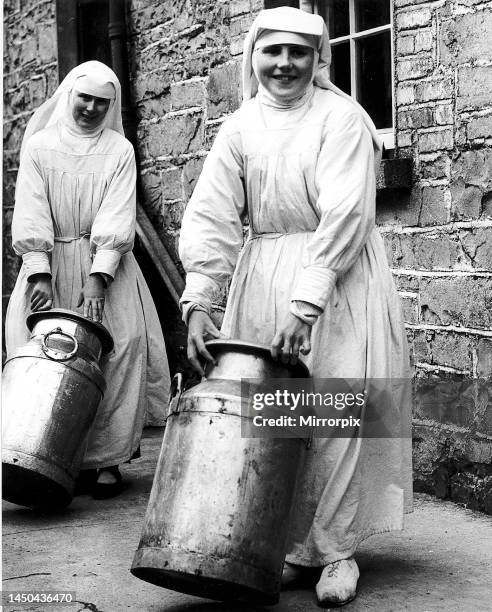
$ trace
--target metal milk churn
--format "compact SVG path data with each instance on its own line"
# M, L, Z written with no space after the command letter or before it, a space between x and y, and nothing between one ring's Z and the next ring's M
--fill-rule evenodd
M27 507L63 507L70 503L83 456L88 432L105 389L105 382L99 366L99 358L113 349L113 339L105 327L69 310L55 309L29 314L26 322L31 334L30 340L9 358L4 368L2 390L2 457L3 499Z
M286 551L290 512L294 497L298 471L304 455L306 441L299 438L241 438L241 379L307 378L309 374L305 365L287 366L272 359L268 347L235 340L215 340L207 343L207 348L216 360L216 365L208 364L205 380L182 394L177 405L172 402L139 547L135 554L131 572L140 579L174 590L218 600L239 599L271 604L278 602L282 569Z

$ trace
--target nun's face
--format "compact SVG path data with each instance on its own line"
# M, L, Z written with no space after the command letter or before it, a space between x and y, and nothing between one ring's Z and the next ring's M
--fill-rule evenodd
M314 57L314 50L306 46L287 44L275 44L259 48L256 52L256 62L257 76L260 82L273 96L281 101L287 101L302 95L310 83L313 75Z
M84 129L93 129L97 127L103 122L110 104L110 99L93 96L79 91L74 91L72 114L74 119L78 126Z

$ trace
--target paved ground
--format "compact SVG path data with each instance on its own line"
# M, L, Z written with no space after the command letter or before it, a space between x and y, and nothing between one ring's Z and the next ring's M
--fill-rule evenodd
M4 605L4 612L28 611L45 612L124 612L268 612L306 612L319 610L313 592L306 590L284 592L278 606L270 607L217 603L165 590L132 577L129 570L139 537L160 443L161 430L148 430L141 449L144 458L125 467L125 475L131 485L119 498L97 502L87 496L77 497L66 511L55 516L43 516L4 502L3 521L3 590L68 590L76 592L77 601L70 605ZM357 600L344 607L344 612L367 611L387 612L414 611L476 612L492 610L491 568L492 564L492 522L488 516L463 509L453 504L437 501L427 496L417 496L414 513L408 517L407 528L403 534L388 534L371 538L364 543L357 556L362 576Z

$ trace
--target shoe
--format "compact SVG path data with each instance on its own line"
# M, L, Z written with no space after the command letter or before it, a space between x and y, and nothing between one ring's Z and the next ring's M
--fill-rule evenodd
M111 498L120 494L123 489L122 477L120 472L118 466L111 466L102 468L97 471L97 480L93 487L92 494L93 498L98 500Z
M281 580L281 587L283 590L303 586L313 586L319 573L319 568L308 567L296 565L286 562L285 561L283 568Z
M357 583L360 573L356 562L352 556L350 558L337 561L326 566L323 570L319 581L316 586L316 592L319 604L324 607L331 606L341 606L355 599Z
M81 470L78 476L75 481L74 494L72 495L77 496L87 494L91 494L95 485L97 477L97 469L87 469L85 470Z

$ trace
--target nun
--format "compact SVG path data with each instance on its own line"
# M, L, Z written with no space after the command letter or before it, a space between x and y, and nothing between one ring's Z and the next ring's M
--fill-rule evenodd
M222 123L183 218L179 251L186 273L186 287L181 299L184 321L189 325L188 357L200 373L204 360L212 360L203 342L208 338L227 337L269 345L274 358L293 363L303 354L313 379L407 379L410 375L402 313L380 235L375 225L376 174L382 148L372 120L357 103L329 82L330 44L323 18L293 8L283 7L260 12L246 37L243 58L243 102L240 108ZM320 605L342 605L355 598L359 571L354 555L360 542L371 535L402 528L403 514L411 499L411 440L389 435L385 438L315 438L302 473L291 522L290 539L283 576L283 586L305 583L314 585ZM221 333L214 325L210 316L213 297L232 278ZM395 384L392 421L409 422L409 395ZM248 224L248 236L243 244L243 221Z
M124 136L121 113L121 85L112 70L100 62L89 61L73 69L62 82L52 97L37 109L28 123L22 143L12 225L13 249L22 259L22 265L7 309L5 326L7 355L11 354L28 339L26 316L32 311L62 308L77 311L90 319L104 324L114 338L114 349L101 364L107 387L88 438L82 473L78 483L80 492L90 491L96 499L117 495L122 488L119 466L137 454L146 413L150 422L162 423L168 402L169 372L164 341L156 310L147 285L132 253L136 220L136 168L132 145Z

